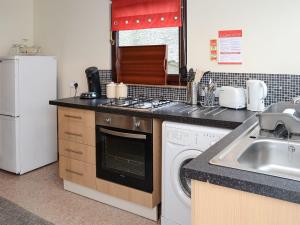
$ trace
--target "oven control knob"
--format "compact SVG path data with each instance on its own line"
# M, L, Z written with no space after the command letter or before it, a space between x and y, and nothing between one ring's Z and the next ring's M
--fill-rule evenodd
M135 121L135 126L136 128L140 128L141 123L142 122L138 121L136 123Z
M111 118L106 118L105 121L107 124L111 124Z

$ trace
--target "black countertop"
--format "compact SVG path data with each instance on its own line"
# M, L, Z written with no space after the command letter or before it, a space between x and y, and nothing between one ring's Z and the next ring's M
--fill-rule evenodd
M191 113L183 112L175 107L168 107L151 112L143 111L137 111L115 108L110 108L98 106L108 101L106 98L91 100L83 100L76 97L50 101L51 106L52 105L97 111L98 112L106 112L122 114L145 117L154 118L176 122L219 127L233 129L233 131L198 157L185 166L185 175L189 178L239 190L279 199L300 204L300 182L251 172L228 168L209 164L209 161L216 155L240 136L245 131L258 121L252 111L242 110L218 109L209 114L207 112L214 109L207 109L208 111L199 110ZM182 107L186 104L181 103Z
M178 110L178 109L187 105L183 103L178 103L177 107L167 107L153 111L140 111L108 107L100 106L108 101L108 99L104 98L89 100L80 99L79 97L74 97L72 98L68 98L50 101L51 106L52 105L75 108L81 109L92 110L98 112L102 112L115 113L135 116L155 118L165 120L176 122L187 123L191 124L212 126L233 129L237 127L250 117L254 115L254 113L246 110L236 110L226 109L222 108L216 109L211 108L206 110L200 107L199 106L199 110L190 113Z

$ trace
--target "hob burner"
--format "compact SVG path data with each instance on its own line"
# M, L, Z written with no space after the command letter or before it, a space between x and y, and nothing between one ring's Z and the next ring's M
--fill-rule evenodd
M169 105L175 103L173 102L168 100L162 99L142 98L134 98L128 97L130 98L114 99L110 99L105 103L98 106L105 107L114 107L127 109L142 110L146 110L150 111Z

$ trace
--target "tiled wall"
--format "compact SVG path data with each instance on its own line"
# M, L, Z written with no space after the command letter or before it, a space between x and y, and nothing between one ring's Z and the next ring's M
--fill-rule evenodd
M265 74L243 73L209 73L208 75L204 76L202 80L201 79L201 84L207 84L210 78L216 83L218 87L225 86L230 86L241 87L246 88L246 81L251 79L258 80L263 80L266 84L268 88L268 93L267 97L265 101L266 105L271 105L269 104L275 103L279 101L289 101L296 96L300 96L300 75L276 74Z
M133 97L139 97L144 96L142 97L157 98L162 98L170 100L182 101L186 101L186 88L184 87L160 87L145 85L128 85L128 96ZM106 84L112 81L111 71L107 70L100 70L100 80L102 91L102 95L106 95Z
M246 81L250 79L263 80L267 84L268 90L268 95L265 101L267 105L281 101L289 101L296 96L300 96L300 75L276 74L265 74L243 73L217 73L213 72L208 74L203 77L200 84L208 84L210 78L216 83L218 87L225 86L246 87ZM173 100L186 101L186 88L182 87L178 88L174 87L159 87L151 86L133 85L129 85L129 96L136 97L141 96L139 95L155 98L163 97L167 99ZM102 89L102 94L105 95L106 93L106 89L105 87L107 83L111 82L112 78L110 70L100 70L100 78Z

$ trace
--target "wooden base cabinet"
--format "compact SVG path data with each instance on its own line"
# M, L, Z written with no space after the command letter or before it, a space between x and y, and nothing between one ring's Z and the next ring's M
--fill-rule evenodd
M192 224L195 225L296 225L300 224L300 204L296 204L272 198L232 189L207 183L193 180L192 183Z
M95 112L86 110L75 109L59 107L58 110L59 144L59 173L61 178L96 190L96 152L95 129Z
M161 201L161 177L162 129L162 120L153 119L153 193L148 193L122 185L96 178L96 135L95 112L86 110L58 107L58 116L59 138L58 142L59 146L59 153L60 157L59 162L59 174L62 179L93 189L111 196L152 209L156 207Z

